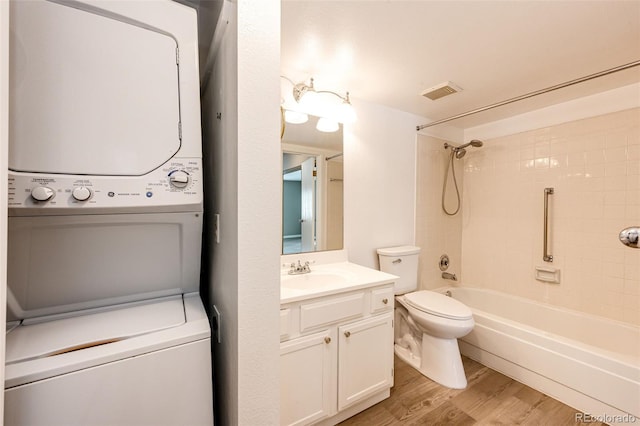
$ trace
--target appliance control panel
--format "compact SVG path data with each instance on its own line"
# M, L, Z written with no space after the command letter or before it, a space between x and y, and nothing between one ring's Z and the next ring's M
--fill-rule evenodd
M56 211L67 210L71 208L87 210L86 213L99 213L116 210L124 212L149 211L166 211L195 210L202 208L202 176L201 159L178 159L174 158L161 167L142 176L97 176L26 173L9 171L8 182L8 206L16 216L20 210L42 210L52 214Z

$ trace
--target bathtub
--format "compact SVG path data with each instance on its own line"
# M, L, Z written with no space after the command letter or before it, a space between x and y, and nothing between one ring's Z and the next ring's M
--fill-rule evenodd
M486 289L446 287L435 290L442 293L451 292L451 296L472 308L476 325L471 333L459 340L461 353L485 365L546 394L580 411L608 424L619 424L640 423L640 327L549 305Z

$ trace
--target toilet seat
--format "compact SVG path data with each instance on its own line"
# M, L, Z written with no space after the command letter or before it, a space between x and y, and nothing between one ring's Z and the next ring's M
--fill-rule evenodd
M471 309L462 303L452 298L436 292L426 290L422 290L405 294L405 299L407 303L416 309L429 314L444 318L456 320L467 320L473 318Z

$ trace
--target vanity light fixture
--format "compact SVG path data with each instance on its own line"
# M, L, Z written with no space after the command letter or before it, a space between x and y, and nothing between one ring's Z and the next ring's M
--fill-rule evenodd
M285 122L294 124L306 122L309 114L319 116L320 118L316 127L319 130L325 132L333 132L339 129L339 123L353 123L356 119L356 115L350 100L348 92L343 96L333 91L323 90L317 90L314 85L314 79L310 78L309 83L303 82L295 83L290 79L284 76L280 77L291 83L293 87L292 93L293 101L288 103L283 101L283 107L285 111ZM339 103L337 101L334 97L338 97Z

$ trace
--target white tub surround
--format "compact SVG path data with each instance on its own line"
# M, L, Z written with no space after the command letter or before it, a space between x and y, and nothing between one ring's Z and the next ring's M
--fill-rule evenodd
M463 354L559 400L583 412L606 419L606 423L621 424L631 416L640 417L640 327L604 318L543 304L492 290L472 288L448 288L437 289L441 292L450 291L453 297L471 308L474 314L475 326L473 331L460 340L460 349Z
M393 312L394 282L397 277L348 262L344 251L282 256L281 287L281 343L280 347L281 395L281 425L302 425L313 424L334 425L388 397L393 383ZM311 273L290 275L291 263L298 264L310 263Z
M640 217L640 108L635 108L549 126L530 117L516 128L507 126L510 134L490 139L481 137L488 132L464 132L467 139L479 137L484 140L483 148L471 151L464 158L463 208L461 233L463 261L460 265L463 287L465 280L472 286L495 290L577 311L640 326L640 257L638 251L624 246L617 238L621 230L638 224ZM554 188L554 195L549 197L549 224L548 243L553 262L543 261L543 212L545 188ZM630 106L623 99L635 98L636 103L640 101L637 84L621 92L615 91L615 96L598 97L599 102L589 102L591 106L620 102L622 106ZM536 280L535 268L551 267L560 272L561 284L546 284ZM545 112L545 116L558 118L580 107L563 105ZM432 189L440 192L441 181ZM425 258L432 265L437 257Z

